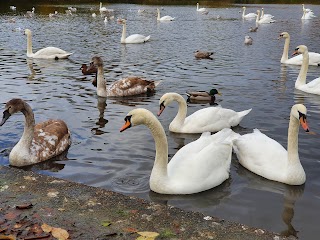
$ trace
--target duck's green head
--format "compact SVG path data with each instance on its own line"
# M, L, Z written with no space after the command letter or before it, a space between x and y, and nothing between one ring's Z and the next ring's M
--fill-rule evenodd
M211 89L209 93L212 97L213 96L216 94L221 95L220 91L219 93L217 89Z

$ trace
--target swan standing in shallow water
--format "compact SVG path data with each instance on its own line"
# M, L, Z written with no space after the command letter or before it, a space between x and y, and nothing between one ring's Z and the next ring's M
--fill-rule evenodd
M31 30L27 29L25 29L25 34L27 37L27 57L33 58L50 59L64 59L69 57L72 53L67 52L59 48L53 47L48 47L41 49L35 53L33 53L32 48L32 34Z
M161 98L159 102L160 106L160 109L157 116L160 116L164 109L173 101L177 101L179 105L178 113L169 126L169 130L172 132L181 133L192 133L215 132L219 131L225 128L229 128L238 125L245 115L246 115L252 110L250 109L240 112L236 112L230 109L219 107L210 107L201 109L186 117L187 113L187 106L186 102L182 96L176 93L165 93Z
M244 19L256 18L257 16L258 15L254 13L250 13L246 14L245 15L246 7L241 7L243 8L242 17Z
M25 117L25 123L23 135L19 141L10 152L9 157L10 165L17 166L27 166L47 160L59 155L65 151L71 145L70 137L70 133L67 126L64 121L58 119L56 120L51 119L44 122L39 123L35 125L35 121L33 112L30 106L26 102L21 99L13 99L6 103L5 110L3 113L3 118L0 124L1 126L8 120L10 116L18 112L22 112Z
M279 39L284 37L285 41L283 52L281 59L281 63L296 65L302 65L303 57L304 56L300 54L289 59L288 60L288 56L290 41L290 37L289 33L285 32L282 32L279 37ZM309 52L309 65L319 66L320 64L320 54L318 53L313 52Z
M307 75L309 58L308 49L305 45L300 45L295 49L295 53L302 54L303 58L303 60L299 74L297 79L295 83L295 88L305 92L320 95L320 77L313 80L308 83L306 83L306 77Z
M157 8L157 21L173 21L175 18L172 17L167 15L167 16L160 17L160 10L161 9Z
M137 77L133 76L129 77L113 82L110 86L106 87L106 81L104 77L103 62L100 57L93 57L92 60L93 64L97 69L97 95L101 97L119 97L136 95L153 92L155 91L155 87L162 81L151 81L147 80ZM90 66L89 68L88 70L90 70Z
M133 34L127 37L126 36L126 20L124 19L122 19L118 21L118 23L123 25L123 29L121 39L121 43L129 43L134 44L147 42L150 38L150 35L146 37L146 36L139 34Z
M162 194L192 194L207 190L217 186L229 178L232 150L232 141L240 135L229 129L225 129L213 135L206 133L202 134L199 139L184 146L176 153L168 164L168 145L165 132L161 124L151 112L145 109L138 108L129 112L125 118L125 123L120 130L121 132L131 127L143 124L149 128L153 136L155 142L156 154L154 165L150 177L150 189L155 192Z
M304 130L308 132L309 131L306 119L307 110L305 106L301 104L296 104L291 108L288 132L288 141L287 150L277 142L259 131L258 129L255 129L253 133L246 134L236 139L233 143L234 150L241 165L254 173L270 180L276 181L291 185L300 185L305 183L306 177L304 170L299 159L298 146L298 142L299 122Z

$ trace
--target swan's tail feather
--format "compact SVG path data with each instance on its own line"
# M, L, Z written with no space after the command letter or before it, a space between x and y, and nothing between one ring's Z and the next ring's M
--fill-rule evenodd
M150 35L146 37L144 41L147 42L150 38L151 36Z
M161 81L155 81L153 82L155 87L156 87L163 81L159 80Z
M238 117L241 119L245 116L251 112L252 108L250 109L239 112L238 113Z

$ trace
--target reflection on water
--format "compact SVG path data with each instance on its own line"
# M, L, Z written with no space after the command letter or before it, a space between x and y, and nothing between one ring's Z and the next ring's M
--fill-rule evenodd
M194 4L187 6L163 6L162 14L176 16L176 21L164 24L156 22L156 6L144 4L145 14L136 13L143 6L132 4L108 4L114 11L115 19L104 23L98 11L99 4L75 4L78 10L73 15L64 13L69 5L35 5L36 11L33 18L24 17L25 12L33 7L24 0L14 13L1 1L0 20L0 77L1 90L0 101L2 105L12 98L23 98L31 105L37 122L53 118L63 119L69 126L72 136L72 145L64 158L33 166L31 170L74 181L156 201L166 202L171 205L235 221L308 240L320 234L320 230L315 223L319 217L316 210L320 208L319 195L319 135L299 134L299 152L301 161L307 175L306 186L290 187L262 179L241 167L234 155L231 166L230 179L218 187L205 192L188 196L164 196L150 192L149 179L155 157L154 141L148 129L142 127L139 131L118 133L124 118L129 111L136 107L146 108L156 114L159 109L159 99L165 92L179 92L187 101L186 90L201 90L218 89L223 95L217 97L217 104L238 111L249 108L254 110L233 130L241 134L251 132L255 128L261 129L285 147L287 143L287 133L290 107L295 103L304 103L308 109L308 121L311 132L320 133L320 96L312 95L294 89L300 66L288 66L280 64L284 42L277 40L280 33L286 31L291 35L291 52L296 45L304 44L315 52L320 52L319 17L309 21L301 21L301 5L247 5L247 12L253 12L262 7L269 13L275 16L277 23L260 25L256 33L249 32L249 28L255 26L255 21L241 20L241 5L217 5L209 8L208 15L197 14ZM104 59L105 78L111 82L130 75L135 75L146 79L162 81L153 95L144 95L125 98L100 98L96 96L96 89L91 83L93 76L81 74L80 66L98 54ZM33 49L38 50L47 46L55 46L73 52L69 60L48 61L26 58L26 39L22 31L26 28L33 30ZM18 115L0 129L0 165L8 165L8 154L22 135L24 123ZM159 118L167 134L170 158L186 144L197 139L200 135L178 134L170 133L167 128L177 112L177 104L166 107L166 115ZM141 33L151 35L151 41L144 44L120 44L122 26L115 22L118 17L127 18L127 34ZM196 60L193 53L198 49L215 52L212 60ZM188 115L211 104L207 103L188 103ZM309 67L307 81L319 77L320 67ZM244 46L243 41L245 35L251 36L254 42L250 47ZM320 5L311 5L315 14L320 13ZM59 11L58 17L49 18L48 13ZM98 13L96 18L92 18L92 12ZM14 17L15 22L8 21Z

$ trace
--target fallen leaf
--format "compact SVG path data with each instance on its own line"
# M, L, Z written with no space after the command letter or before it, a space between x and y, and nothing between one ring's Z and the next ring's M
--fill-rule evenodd
M48 233L52 231L52 227L48 225L45 223L41 225L41 227L43 231Z
M135 233L139 231L137 229L128 227L129 228L125 228L124 231L131 233Z
M8 213L4 215L5 219L10 220L12 220L19 216L21 213L22 212L17 210L13 210Z
M102 226L107 227L111 225L112 223L108 221L103 221L101 224Z
M136 232L140 235L137 239L136 237L136 240L154 240L158 235L159 237L159 233L155 232Z
M16 205L16 208L19 209L28 209L33 207L33 204L31 203L26 203L24 204Z
M35 177L27 176L22 177L26 180L30 180L34 181L37 179Z
M51 198L56 197L57 197L59 193L58 191L51 191L47 193L48 198L49 197L53 197Z
M53 227L51 232L53 237L58 238L60 240L65 240L69 238L69 235L67 231L61 228L55 228Z
M0 234L0 239L3 240L16 240L16 237L12 235L4 235Z

